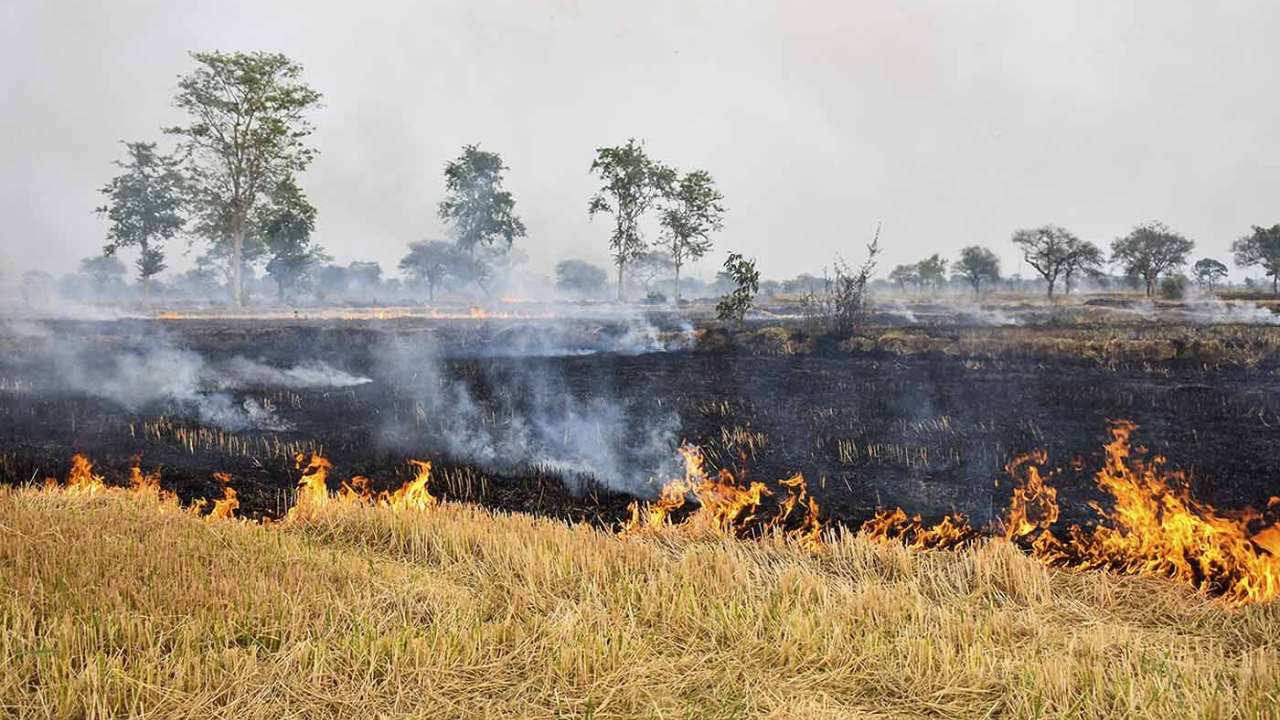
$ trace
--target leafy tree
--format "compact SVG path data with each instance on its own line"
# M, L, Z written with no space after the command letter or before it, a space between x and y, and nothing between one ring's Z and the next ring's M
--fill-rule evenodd
M313 128L305 113L318 106L322 95L300 80L303 67L282 54L199 52L190 54L199 67L179 79L179 89L173 104L190 114L190 124L165 129L180 138L189 159L195 197L204 219L199 228L214 245L225 244L230 247L217 251L229 269L232 302L242 304L246 236L260 207L282 180L308 167L316 152L305 143Z
M960 260L952 267L956 274L961 277L972 286L976 294L980 294L983 282L997 282L1000 278L999 259L992 250L974 245L962 248Z
M464 145L463 154L447 164L444 172L447 195L438 205L438 216L445 222L453 226L457 243L463 250L473 254L477 247L503 243L509 248L517 237L525 237L526 229L522 221L514 213L515 202L510 192L503 189L503 174L508 168L503 164L499 154L480 150L478 145Z
M675 266L673 257L664 252L650 251L638 256L630 265L629 275L640 282L645 293L648 294L650 290L650 285L655 279L672 271Z
M1272 294L1280 294L1278 283L1280 279L1280 223L1268 228L1253 226L1253 234L1234 241L1232 247L1236 266L1243 268L1259 265L1272 280Z
M1193 276L1199 286L1203 289L1213 290L1216 283L1225 279L1229 272L1227 266L1218 260L1210 258L1202 258L1193 264Z
M125 266L117 257L105 254L86 257L81 260L80 267L81 271L90 277L94 284L95 291L101 292L107 283L113 280L122 280L126 270Z
M416 282L426 284L428 288L429 301L433 303L436 289L446 284L450 278L455 279L466 274L467 256L456 244L438 240L423 240L409 244L409 252L399 262L399 267L410 278Z
M806 273L802 273L793 278L782 282L780 288L782 292L790 294L809 293L820 291L825 285L825 280L821 277Z
M1105 262L1103 251L1094 243L1087 241L1081 241L1075 251L1071 253L1065 265L1063 276L1066 294L1070 294L1075 286L1075 278L1081 275L1085 275L1095 282L1102 283L1105 279L1105 274L1102 269Z
M1158 220L1136 227L1127 235L1112 242L1112 261L1123 266L1125 272L1141 278L1145 284L1146 296L1154 294L1160 274L1185 266L1187 256L1194 248L1195 243L1169 228Z
M633 138L626 145L597 149L597 156L591 165L590 172L599 175L603 182L602 188L591 198L588 209L589 216L593 218L600 213L608 213L614 217L614 230L610 238L610 246L618 274L618 302L623 298L623 281L625 266L647 249L640 226L643 216L659 199L670 194L675 180L675 172L649 158L642 145Z
M276 186L267 204L260 209L261 235L269 257L266 269L276 283L279 298L284 301L287 292L306 285L321 264L333 259L310 241L317 212L291 177L287 177Z
M721 297L717 305L717 315L721 321L739 326L743 324L746 313L750 308L759 289L759 273L754 259L748 259L738 253L730 253L723 266L726 273L736 285L735 289Z
M905 290L908 285L921 286L921 278L919 270L919 264L913 264L897 265L888 275L889 280L897 284L899 288Z
M709 172L697 170L682 175L670 188L660 215L660 222L664 230L660 245L665 247L670 256L675 275L674 295L676 300L680 300L680 271L685 262L701 258L713 247L709 233L722 230L724 209L721 203L723 198Z
M376 288L381 281L383 272L379 263L375 261L352 261L347 268L348 277L355 283L364 288Z
M107 198L108 203L95 209L111 221L103 254L112 257L120 248L137 247L140 254L135 264L144 287L144 296L149 298L151 278L166 268L162 244L171 239L181 231L185 223L183 212L183 197L184 179L174 158L157 153L155 143L133 142L125 143L129 157L127 162L115 161L116 165L124 170L99 191Z
M916 265L922 287L926 285L931 285L935 292L945 280L949 261L938 254L934 254Z
M1045 225L1038 228L1017 230L1013 233L1012 241L1021 250L1024 260L1044 278L1048 285L1048 297L1052 299L1057 280L1068 272L1078 272L1081 265L1090 259L1095 253L1100 254L1095 245L1083 241L1066 229L1053 225Z
M608 277L606 270L581 260L570 259L559 262L555 267L556 286L562 290L585 297L598 296L606 286Z

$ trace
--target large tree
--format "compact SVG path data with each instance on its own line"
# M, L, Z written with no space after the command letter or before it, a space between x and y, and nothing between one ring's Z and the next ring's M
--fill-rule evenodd
M1063 275L1066 294L1070 294L1076 285L1076 278L1082 275L1086 276L1096 281L1101 281L1106 277L1102 269L1105 262L1104 252L1096 244L1089 241L1080 241L1074 252L1069 255Z
M588 211L591 218L600 213L612 214L615 222L609 245L617 268L619 302L623 297L623 281L625 266L647 249L640 224L644 215L659 199L669 194L675 182L675 171L652 160L645 151L642 144L632 138L624 145L597 149L597 155L590 168L590 172L599 175L603 182L601 189L590 199Z
M1052 300L1057 281L1065 274L1076 271L1083 260L1095 253L1096 246L1081 240L1076 236L1064 228L1049 224L1038 228L1017 230L1013 234L1012 241L1021 250L1024 260L1044 278L1048 286L1048 297Z
M1252 266L1259 266L1263 268L1266 275L1272 278L1273 294L1280 294L1278 283L1280 279L1280 223L1268 228L1254 225L1252 234L1236 240L1232 245L1235 262L1238 267L1245 268Z
M664 252L654 251L648 251L635 258L629 265L628 275L641 283L642 290L648 295L652 282L672 271L676 266L673 257Z
M516 238L526 236L526 227L514 212L515 202L511 193L503 188L503 174L507 169L498 153L480 150L478 145L467 145L460 156L446 165L444 173L447 195L438 205L438 216L452 226L458 246L473 256L477 247L501 245L502 249L510 248Z
M1122 266L1126 274L1141 278L1144 282L1147 297L1153 295L1160 275L1185 265L1187 256L1194 248L1195 243L1158 221L1136 226L1128 235L1112 241L1112 262Z
M311 235L314 229L317 210L307 199L292 177L287 177L276 186L268 201L260 210L260 233L268 255L266 271L277 284L279 300L284 300L288 292L309 284L318 268L332 258L312 242Z
M184 226L184 179L174 158L157 153L155 143L131 142L126 144L129 160L114 163L124 170L99 190L107 199L107 203L95 210L111 221L103 254L112 257L120 248L137 247L140 252L136 264L144 289L144 296L150 298L150 279L166 268L163 243L173 238Z
M174 104L189 114L189 124L165 129L180 138L188 157L195 196L205 220L200 228L215 233L205 239L229 246L216 254L226 257L230 275L230 292L234 305L242 302L242 274L246 237L260 207L282 180L307 168L317 152L306 144L313 128L306 114L318 106L322 95L300 80L303 67L283 55L263 52L246 53L196 52L191 55L199 67L181 78Z
M709 234L722 229L724 209L721 203L723 196L716 187L713 179L709 173L703 170L695 170L680 176L679 180L671 185L663 207L660 212L660 221L664 231L659 243L670 255L675 276L674 295L677 302L680 297L680 271L685 262L701 258L713 247Z
M983 283L999 281L1000 275L999 259L993 251L976 245L963 248L960 257L953 267L953 271L972 286L976 294L980 294Z
M434 296L437 288L443 286L451 278L466 277L468 262L467 256L456 244L439 240L424 240L410 243L408 253L399 262L399 267L413 281L427 285L430 302L434 302Z

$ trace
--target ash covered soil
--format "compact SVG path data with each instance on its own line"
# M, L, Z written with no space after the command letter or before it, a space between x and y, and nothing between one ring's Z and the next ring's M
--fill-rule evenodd
M932 518L957 510L981 524L1004 511L1012 488L1001 468L1017 455L1042 447L1063 471L1056 477L1065 523L1093 518L1088 502L1101 499L1092 482L1112 418L1137 422L1136 441L1187 473L1194 495L1224 509L1263 506L1277 491L1276 468L1280 468L1280 382L1270 370L1205 370L1192 365L1113 370L1050 358L994 362L948 356L824 351L788 356L763 355L730 343L713 343L676 317L650 316L613 321L365 321L227 320L56 322L7 327L0 367L0 474L10 484L65 477L73 453L84 453L110 481L123 482L135 457L185 500L221 494L213 472L229 472L246 516L279 515L298 479L293 454L318 448L333 464L330 488L353 475L367 476L377 490L397 487L411 476L407 458L434 461L432 492L449 499L608 525L619 522L634 497L654 497L663 479L681 472L674 448L682 441L700 446L712 467L726 467L769 484L803 472L827 519L858 526L879 507L900 507Z

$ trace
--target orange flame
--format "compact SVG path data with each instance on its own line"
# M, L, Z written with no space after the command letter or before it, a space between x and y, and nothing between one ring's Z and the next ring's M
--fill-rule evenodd
M685 462L685 478L669 480L663 487L658 499L647 503L633 502L629 509L629 518L623 522L619 534L625 537L649 534L669 525L670 515L684 506L690 493L697 500L698 508L682 524L693 529L707 529L718 534L733 536L742 535L755 519L763 498L772 494L765 484L757 481L743 482L727 469L722 469L713 477L708 477L704 469L704 459L699 448L685 445L678 450ZM803 505L807 510L801 528L791 533L803 546L815 550L820 548L822 527L818 517L818 505L808 492L803 476L798 475L779 482L791 492L781 503L778 515L763 526L766 530L781 526L798 506Z
M211 518L230 519L234 518L234 512L240 507L236 491L229 484L231 477L228 473L218 472L213 475L223 486L223 498L214 501L212 510L209 516Z
M1190 496L1184 473L1166 468L1161 455L1144 460L1145 449L1131 449L1130 439L1138 425L1128 421L1112 421L1112 440L1104 446L1104 464L1095 476L1096 485L1112 499L1110 510L1091 502L1101 519L1095 527L1071 526L1062 538L1052 533L1059 516L1057 490L1045 482L1053 473L1044 470L1048 455L1042 449L1012 461L1005 470L1020 481L1001 524L1003 538L1029 546L1032 555L1045 563L1082 569L1103 568L1127 574L1162 576L1192 585L1200 591L1221 594L1230 605L1237 606L1280 597L1280 522L1253 508L1228 514ZM900 509L880 512L860 528L863 535L877 540L900 539L915 548L952 547L971 541L978 534L957 514L929 527L921 523L919 516L910 518ZM1272 498L1267 507L1268 514L1280 510L1280 498ZM1071 465L1079 470L1083 464L1078 460Z
M431 476L432 463L426 461L410 460L409 463L416 469L417 473L414 479L404 485L393 493L382 493L380 500L391 507L396 511L407 510L425 510L433 508L438 504L438 499L431 495L427 487Z
M76 453L73 458L73 462L67 478L67 485L66 490L67 494L77 496L93 496L105 490L104 478L93 473L93 464L84 455Z
M323 504L329 500L329 492L326 484L328 473L333 465L326 459L317 453L312 453L309 460L304 464L305 454L299 452L295 457L295 467L303 472L298 484L298 504Z

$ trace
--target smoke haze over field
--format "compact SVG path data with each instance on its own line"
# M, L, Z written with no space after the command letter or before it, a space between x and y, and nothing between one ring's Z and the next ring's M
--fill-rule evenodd
M443 192L440 169L467 142L500 152L511 169L507 184L530 231L525 244L532 268L547 274L556 261L572 255L606 263L607 220L588 223L585 205L595 186L587 171L595 147L641 137L656 158L684 169L708 168L724 191L728 213L716 253L691 270L707 276L729 248L758 257L768 278L820 270L837 251L856 258L879 218L886 224L882 270L936 251L954 259L962 245L984 243L1000 254L1009 274L1020 268L1008 238L1013 228L1054 222L1102 245L1142 221L1158 217L1199 243L1196 253L1229 260L1228 244L1254 223L1276 223L1277 174L1280 66L1272 36L1280 6L1266 0L1243 0L1222 6L1186 1L977 2L751 2L683 0L638 4L587 1L368 3L130 2L10 0L0 7L0 95L0 264L8 281L30 268L63 272L102 247L106 223L90 214L126 140L163 140L158 128L181 120L170 104L177 76L192 69L189 50L281 51L305 65L306 79L326 96L314 118L319 159L301 179L320 211L316 239L340 261L377 260L390 272L410 240L444 236L434 209ZM170 249L175 270L186 266L176 242Z

